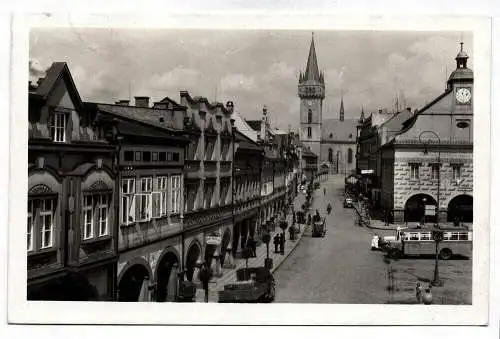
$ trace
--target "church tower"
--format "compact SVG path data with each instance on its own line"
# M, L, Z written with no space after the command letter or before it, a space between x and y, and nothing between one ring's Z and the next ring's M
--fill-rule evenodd
M300 72L298 87L298 95L300 99L300 140L305 147L310 147L311 151L321 159L320 153L321 149L322 112L322 106L325 94L324 74L319 71L314 42L314 33L313 33L305 72Z

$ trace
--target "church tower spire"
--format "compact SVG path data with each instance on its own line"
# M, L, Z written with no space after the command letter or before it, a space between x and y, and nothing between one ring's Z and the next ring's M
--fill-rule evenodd
M314 37L314 33L312 33L312 35L309 53L307 64L303 79L304 80L320 81L321 76L319 70L318 65L315 48Z
M339 120L342 121L344 121L344 109L343 94L343 90L341 93L341 97L340 112L340 116Z
M320 160L321 158L322 115L322 106L325 95L325 91L324 74L319 71L318 62L315 47L315 41L314 32L312 34L307 62L305 71L299 73L298 90L298 95L300 99L300 140L305 147L309 147L313 153L317 155Z

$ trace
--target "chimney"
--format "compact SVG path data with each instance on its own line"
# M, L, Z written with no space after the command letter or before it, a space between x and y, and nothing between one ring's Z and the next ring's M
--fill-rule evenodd
M149 106L149 99L151 98L144 96L135 96L135 106L137 107L141 107L148 108Z
M121 106L129 106L130 100L120 100L115 103L115 104Z

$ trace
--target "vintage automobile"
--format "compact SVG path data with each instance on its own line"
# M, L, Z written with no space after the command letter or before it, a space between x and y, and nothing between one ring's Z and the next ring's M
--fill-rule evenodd
M343 204L344 208L352 208L353 206L353 199L349 197L346 197L344 200Z
M313 223L312 236L315 237L324 237L326 234L326 222L324 218L322 218L322 219L318 221L314 221Z
M264 267L251 267L238 269L236 273L237 280L236 282L224 285L224 289L218 292L218 303L240 303L263 302L271 302L275 299L276 293L276 285L274 277L268 268Z

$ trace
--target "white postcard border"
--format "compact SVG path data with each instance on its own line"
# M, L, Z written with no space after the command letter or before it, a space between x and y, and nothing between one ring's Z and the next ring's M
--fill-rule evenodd
M11 111L9 211L8 304L8 321L18 323L113 324L237 324L326 325L485 325L488 320L489 272L490 141L491 23L488 17L405 16L393 17L375 16L292 15L274 13L254 15L195 15L161 16L149 12L132 16L120 15L90 15L86 14L21 16L15 16L13 23L13 32L11 80ZM323 29L350 30L415 30L472 31L474 43L475 106L474 169L474 211L473 306L380 305L274 304L262 305L135 303L47 302L26 301L25 213L27 184L27 122L28 40L30 26L47 27L62 26L159 28L260 29L296 29L319 30Z

